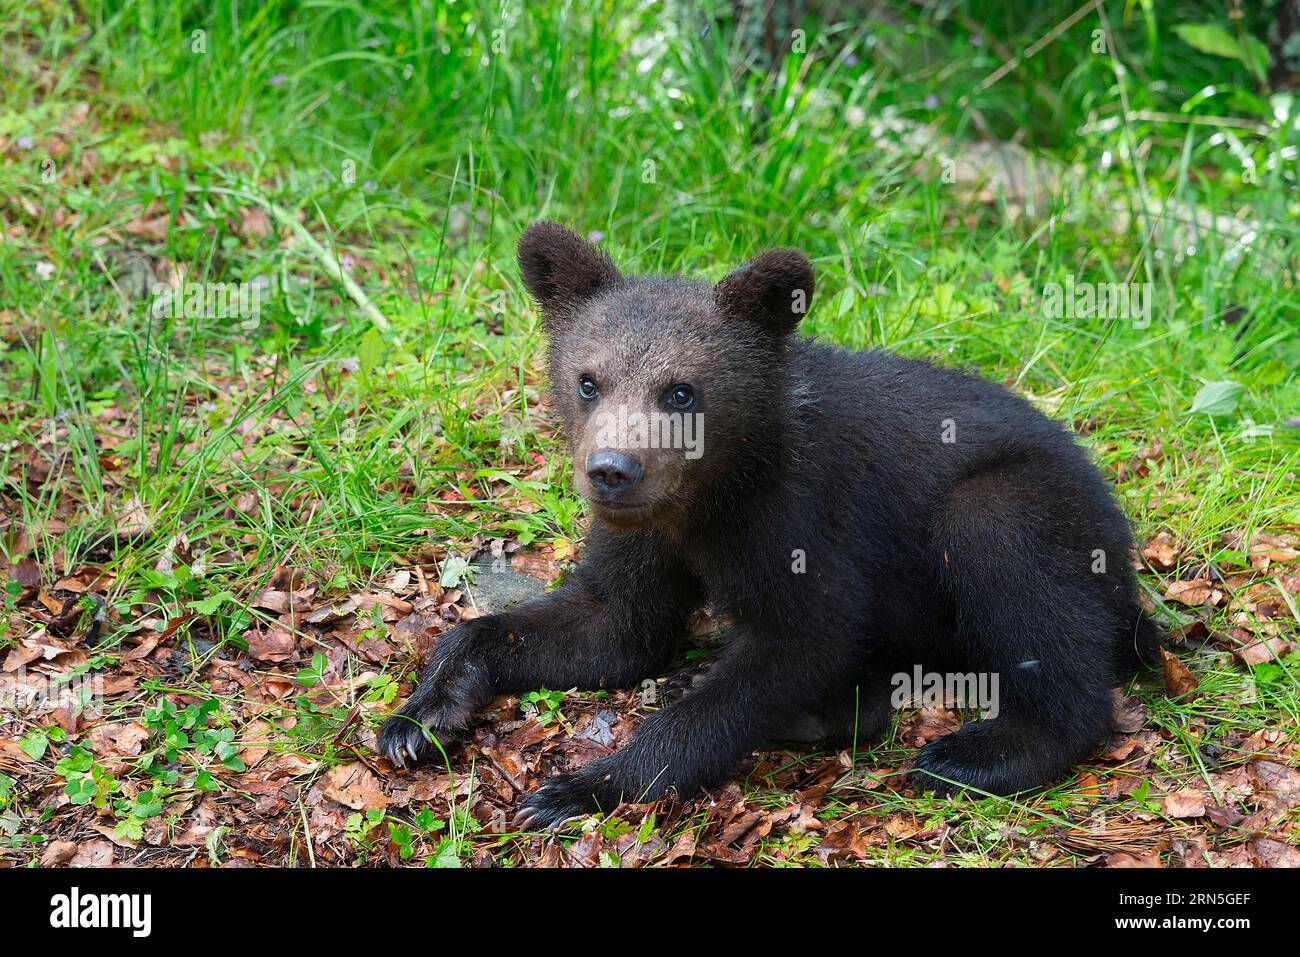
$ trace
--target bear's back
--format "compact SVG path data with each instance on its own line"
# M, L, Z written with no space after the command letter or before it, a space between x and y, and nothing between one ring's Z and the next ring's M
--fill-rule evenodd
M1028 459L1100 490L1102 482L1069 431L1037 410L1025 399L974 375L875 350L850 350L796 337L790 343L789 387L800 437L817 450L805 450L799 458L822 472L865 476L901 489L901 501L908 501L907 487L926 503L969 474Z

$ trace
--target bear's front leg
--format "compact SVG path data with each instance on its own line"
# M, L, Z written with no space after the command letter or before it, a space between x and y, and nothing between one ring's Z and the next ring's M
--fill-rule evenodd
M416 690L401 709L385 721L380 736L380 750L397 766L416 762L439 747L446 750L467 738L470 723L475 712L490 703L494 696L493 661L499 656L507 634L501 616L493 615L464 622L441 637L419 680Z
M675 639L684 633L687 616L701 597L695 585L632 535L615 540L597 534L588 561L566 586L507 611L465 622L441 637L410 700L382 726L379 748L397 765L409 764L466 738L474 713L489 704L497 695L545 687L591 689L626 686L651 675L668 661Z
M647 717L624 748L585 765L575 773L558 775L528 796L514 821L522 829L546 829L595 811L610 811L620 803L650 801L669 790L684 798L723 781L745 755L764 746L801 713L854 691L834 683L835 669L823 668L820 661L831 649L810 642L773 640L738 626L725 650L699 687L674 704Z

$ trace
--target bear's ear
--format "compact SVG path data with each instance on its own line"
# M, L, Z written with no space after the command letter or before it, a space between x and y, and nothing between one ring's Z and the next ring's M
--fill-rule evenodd
M773 335L782 336L792 332L808 309L814 290L814 270L808 258L798 249L780 248L763 252L744 266L732 271L714 287L715 304L722 313L737 319L757 323Z
M518 263L525 286L541 306L547 330L551 331L581 303L601 289L615 284L622 277L611 259L593 245L562 225L548 220L531 224L519 239L517 250Z

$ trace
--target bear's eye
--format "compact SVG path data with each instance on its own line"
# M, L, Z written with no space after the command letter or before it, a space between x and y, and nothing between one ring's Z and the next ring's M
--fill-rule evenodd
M685 384L676 384L670 391L668 397L669 404L676 409L687 412L695 403L695 391L692 386Z
M587 375L582 375L578 381L578 393L580 397L586 400L594 399L597 393L597 387L593 378Z

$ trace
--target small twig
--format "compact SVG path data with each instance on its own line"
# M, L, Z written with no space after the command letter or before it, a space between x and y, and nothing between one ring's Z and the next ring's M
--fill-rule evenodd
M253 189L207 186L203 191L235 196L258 205L279 223L290 230L298 241L305 246L328 276L341 285L375 327L382 331L390 331L391 324L374 305L364 291L339 264L336 257L317 241L295 217L282 207L272 202Z
M375 327L383 331L390 331L391 325L379 311L361 288L339 264L334 256L319 243L293 215L276 204L258 197L257 200L275 220L290 230L298 241L314 256L321 267L329 276L341 285Z

